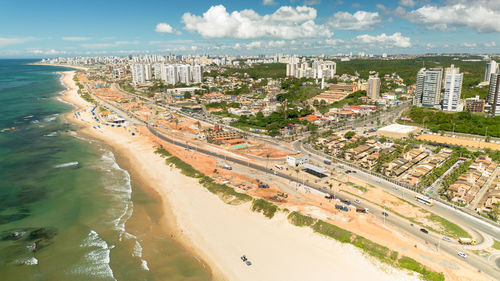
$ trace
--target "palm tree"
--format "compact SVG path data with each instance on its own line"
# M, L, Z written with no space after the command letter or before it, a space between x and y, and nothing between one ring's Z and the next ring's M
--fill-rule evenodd
M266 155L267 160L266 165L266 169L267 171L269 161L270 155L268 152Z

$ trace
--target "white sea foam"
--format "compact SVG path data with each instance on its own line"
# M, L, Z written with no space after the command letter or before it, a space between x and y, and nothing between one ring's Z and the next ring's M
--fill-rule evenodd
M51 133L44 135L44 136L48 137L52 137L57 136L57 132L51 132Z
M49 116L48 116L43 119L43 122L50 122L56 120L56 118L60 115L58 114L53 114Z
M126 231L125 225L133 213L133 203L131 199L132 188L130 174L116 163L116 160L112 152L106 151L102 156L102 161L107 164L100 167L103 170L116 176L107 178L104 183L106 190L111 191L113 201L117 200L117 204L112 205L122 207L112 208L109 211L112 218L112 227L120 232L119 241L131 239L135 241L132 256L139 258L141 262L141 267L145 270L149 270L147 263L147 261L142 258L143 249L136 236Z
M80 163L76 161L75 162L71 162L55 165L54 168L62 168L67 167L76 166Z
M86 238L82 242L79 247L85 248L89 248L89 252L84 255L84 259L82 263L75 267L71 273L84 275L92 277L101 278L110 278L116 280L114 276L113 271L109 265L110 259L110 250L114 247L112 246L110 247L105 240L101 238L97 232L93 230L91 230Z
M24 265L37 265L39 260L34 257L29 257L31 258L18 259L14 261L15 264Z
M28 115L23 118L25 119L29 119L33 117L33 115Z

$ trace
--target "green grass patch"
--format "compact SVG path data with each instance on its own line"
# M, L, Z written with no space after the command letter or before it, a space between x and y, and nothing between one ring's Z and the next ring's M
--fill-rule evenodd
M177 168L181 170L181 173L187 176L195 178L199 178L203 176L204 175L194 168L189 164L183 161L179 158L175 156L172 156L166 159L167 164L173 165Z
M361 190L359 191L366 192L367 190L368 189L364 187L356 184L352 182L347 182L348 185L350 185L355 188Z
M494 249L500 250L500 241L496 240L494 240L494 242L492 246Z
M321 220L319 220L311 227L314 231L337 240L344 243L350 243L352 234L350 231L343 229L331 224L325 222Z
M464 229L457 225L443 218L432 213L426 218L434 222L437 222L442 227L444 234L448 236L453 238L466 237L470 238L471 237L469 233L467 233Z
M251 196L246 194L237 192L232 188L224 184L219 184L213 181L213 179L207 176L203 176L200 180L200 183L211 192L218 195L223 201L229 204L236 205L253 200Z
M271 218L273 217L278 208L276 205L266 200L262 199L254 199L252 203L252 211L258 212L262 212L266 217Z
M429 270L424 266L418 262L411 258L406 256L402 256L398 261L399 266L406 269L420 273L422 276L423 280L436 281L445 281L444 274Z
M158 147L155 151L154 153L159 154L163 157L168 157L172 156L167 150L162 147Z
M363 237L355 234L351 242L353 245L361 249L365 252L381 261L390 263L396 261L398 256L398 252L390 250L390 249L384 246L369 240Z
M301 227L306 226L310 226L314 224L317 220L309 216L301 214L301 213L295 211L291 213L290 213L288 217L288 220L294 225Z

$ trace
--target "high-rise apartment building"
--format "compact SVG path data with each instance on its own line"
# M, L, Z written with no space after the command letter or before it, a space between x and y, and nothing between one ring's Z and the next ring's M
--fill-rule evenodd
M140 64L132 64L131 67L132 78L133 84L140 84L145 83L146 79L144 67L144 65Z
M443 72L442 68L432 68L427 70L423 68L417 73L417 82L414 97L414 105L426 107L439 108L440 100L441 96L442 80Z
M443 110L456 112L457 111L462 111L462 105L460 102L461 93L463 77L463 73L460 73L460 69L453 66L455 65L451 65L451 67L445 69L445 88L443 104Z
M289 77L302 78L325 79L329 79L333 78L336 73L336 63L332 61L324 61L322 60L318 61L314 61L311 66L303 59L301 63L299 64L298 60L292 60L292 62L288 63L286 67L286 76Z
M369 77L368 82L368 90L367 94L369 98L373 101L377 100L379 98L380 94L380 87L381 81L379 77Z
M489 90L487 98L487 102L490 106L491 107L490 112L491 115L496 116L500 116L500 73L492 73L490 76L490 81Z
M496 73L498 72L499 68L499 66L497 62L493 60L492 60L486 64L486 67L484 76L484 80L485 82L489 82L491 77L491 74Z

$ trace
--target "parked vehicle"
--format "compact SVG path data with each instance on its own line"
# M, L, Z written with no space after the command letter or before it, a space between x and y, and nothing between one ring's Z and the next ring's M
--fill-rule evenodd
M282 165L277 164L274 166L280 170L283 170L284 168L284 166Z
M426 234L428 234L428 230L424 229L426 228L421 228L420 231Z
M463 259L467 258L467 254L466 254L462 252L458 252L458 255L463 258L465 258Z
M224 163L223 168L228 170L232 170L232 167L230 165L226 164L225 165Z
M359 204L360 204L360 202L357 198L355 201L354 199L354 203Z
M349 205L351 205L351 202L347 199L343 200L341 200L344 204Z
M267 184L261 183L257 185L259 186L257 187L262 188L269 188L269 185Z
M356 208L356 212L364 213L368 213L368 209L366 208Z
M464 238L462 237L458 239L458 242L463 245L476 245L476 241L474 239L468 238Z
M244 255L242 256L241 257L242 262L243 261L247 261L247 259L245 255Z
M387 212L383 211L382 214L383 215L386 217L388 217L389 216Z
M335 196L333 195L327 194L329 195L325 195L325 198L328 199L335 199Z
M283 192L277 192L277 195L283 197L284 198L288 198L288 194Z
M346 206L341 205L335 205L335 208L339 210L346 211L347 213L348 209Z

